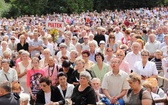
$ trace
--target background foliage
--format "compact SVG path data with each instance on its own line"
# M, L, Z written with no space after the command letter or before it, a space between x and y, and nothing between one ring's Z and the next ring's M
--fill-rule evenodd
M163 6L168 5L168 0L0 0L0 16L3 17L17 17L23 15L39 15L51 13L55 12L58 13L81 13L81 12L89 10L90 11L96 10L99 12L106 9L110 10L121 9L130 9L135 8L146 7L150 8L158 6Z

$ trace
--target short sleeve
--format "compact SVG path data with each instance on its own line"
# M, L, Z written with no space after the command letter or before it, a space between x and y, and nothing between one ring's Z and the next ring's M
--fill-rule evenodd
M143 90L142 99L142 100L145 99L152 99L151 94L149 91L145 90L144 92Z
M13 81L18 81L18 76L16 70L14 68L14 74Z
M108 80L107 76L108 78L107 74L105 74L102 82L102 89L108 89L108 81L106 80Z

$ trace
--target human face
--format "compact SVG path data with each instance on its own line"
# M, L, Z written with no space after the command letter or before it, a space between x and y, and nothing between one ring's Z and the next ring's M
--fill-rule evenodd
M110 48L107 48L106 52L107 50L107 55L112 56L113 52L114 51Z
M45 58L48 58L50 56L50 52L48 51L44 51L43 53Z
M79 69L83 69L84 67L84 63L81 61L77 61L76 64L76 68Z
M36 60L32 60L32 63L33 67L38 67L39 66L39 62Z
M125 59L124 58L124 54L120 53L117 53L116 56L118 58L121 60Z
M100 88L100 81L96 80L93 80L91 84L94 90L99 90Z
M82 76L80 76L79 81L80 85L87 85L89 82L86 77Z
M90 44L89 47L91 51L94 51L96 47L94 44Z
M113 70L114 72L114 70L118 71L119 69L120 62L119 58L113 58L110 63L111 63L111 67Z
M24 60L28 60L29 56L25 54L23 55L22 56L23 61Z
M9 64L5 62L3 64L2 62L2 67L5 69L9 69Z
M61 86L62 85L66 85L67 83L67 77L63 76L60 76L58 79L58 80Z
M89 56L86 54L82 54L82 59L86 61L88 60Z
M157 52L156 51L155 56L157 59L161 59L162 57L162 53L161 52Z
M47 85L46 82L42 82L41 84L40 82L40 86L43 91L46 92L50 89L50 85Z
M132 48L133 52L139 52L140 48L140 44L134 44Z
M138 81L133 81L135 82L131 81L128 81L130 87L134 90L137 88L138 85L139 87L138 83L139 85Z
M48 64L51 66L55 65L54 64L54 59L53 58L49 58Z
M142 55L141 56L142 60L148 60L149 56L149 53L145 52L144 52L140 54Z
M99 55L96 56L96 61L98 62L102 62L102 57Z

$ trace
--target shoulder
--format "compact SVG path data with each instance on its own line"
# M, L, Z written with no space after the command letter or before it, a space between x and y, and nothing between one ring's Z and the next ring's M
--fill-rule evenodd
M151 94L149 91L145 90L143 90L142 95L142 100L145 99L152 99Z

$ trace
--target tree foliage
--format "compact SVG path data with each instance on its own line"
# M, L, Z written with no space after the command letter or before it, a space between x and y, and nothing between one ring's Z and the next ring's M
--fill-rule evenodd
M106 9L110 10L121 9L128 9L144 7L148 7L150 8L158 6L167 5L168 5L168 0L9 0L0 0L0 13L4 13L3 14L3 16L8 17L17 17L23 15L39 15L51 13L55 12L58 13L81 13L81 12L89 10L90 11L96 10L99 12ZM3 7L3 11L1 12L1 11ZM8 1L6 4L5 1Z

